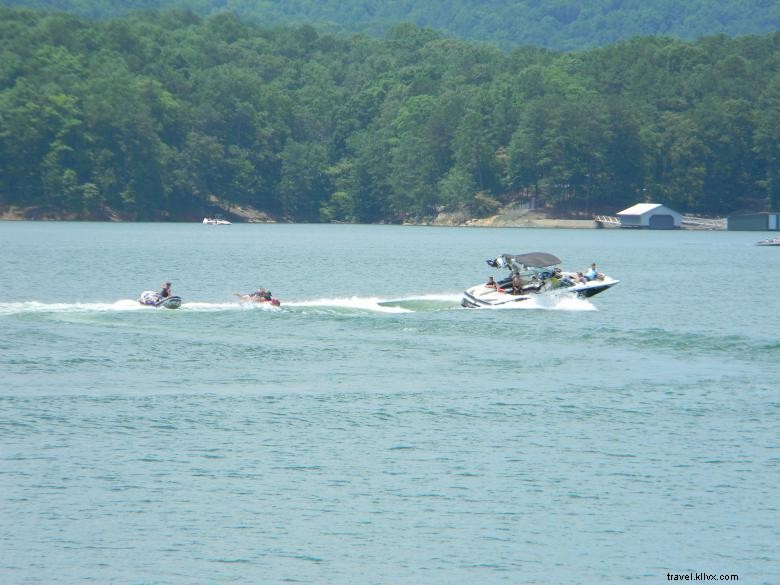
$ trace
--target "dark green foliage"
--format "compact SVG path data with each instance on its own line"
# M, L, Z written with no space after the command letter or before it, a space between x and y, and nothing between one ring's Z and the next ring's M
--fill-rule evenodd
M248 21L265 26L313 24L319 31L361 33L383 37L388 30L402 22L435 29L449 36L490 43L507 48L528 45L563 50L591 48L638 36L664 35L689 40L721 33L730 35L763 34L780 30L780 3L772 0L589 0L315 0L1 0L7 6L63 11L91 18L118 18L135 11L166 9L190 10L205 18L228 10Z
M542 204L577 212L615 212L638 201L653 200L687 213L718 214L780 205L780 33L732 39L722 35L691 42L649 36L585 52L563 53L527 48L508 53L449 39L432 30L403 25L393 28L384 40L323 34L309 26L260 28L224 12L204 20L190 12L140 13L108 21L0 8L0 206L40 206L81 217L101 217L109 211L131 219L198 219L215 203L247 205L279 217L303 221L394 221L426 219L445 209L480 215L534 197ZM575 14L562 7L558 15L566 21Z

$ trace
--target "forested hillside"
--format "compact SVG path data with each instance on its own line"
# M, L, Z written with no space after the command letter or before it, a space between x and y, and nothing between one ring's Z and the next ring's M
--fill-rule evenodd
M780 33L733 39L719 35L691 43L665 38L642 38L583 53L560 53L526 47L509 53L442 37L433 31L406 25L391 30L385 39L323 35L311 27L259 28L225 13L203 20L191 13L138 14L113 22L0 8L0 206L40 206L99 218L109 209L127 219L194 218L203 213L211 198L250 206L290 220L378 222L428 217L443 209L463 209L470 214L487 214L504 204L536 197L541 203L563 209L610 213L644 199L668 204L679 211L712 214L780 206Z
M204 17L228 10L249 21L265 26L309 24L321 31L364 33L382 37L390 27L402 23L409 23L438 30L455 37L476 41L486 41L505 48L527 45L563 50L592 48L639 36L661 35L690 40L717 34L735 35L763 34L780 30L780 2L772 0L559 0L200 0L0 0L3 5L62 11L92 18L116 18L138 10L177 9L190 10Z

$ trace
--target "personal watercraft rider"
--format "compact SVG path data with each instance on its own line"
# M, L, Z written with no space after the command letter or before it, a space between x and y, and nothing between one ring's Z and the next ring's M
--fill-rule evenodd
M267 300L271 300L272 296L271 292L263 288L259 288L254 292L249 295L251 297L255 299L259 299L261 298Z
M163 298L167 298L171 296L172 296L172 292L171 288L172 286L171 282L165 282L159 295Z

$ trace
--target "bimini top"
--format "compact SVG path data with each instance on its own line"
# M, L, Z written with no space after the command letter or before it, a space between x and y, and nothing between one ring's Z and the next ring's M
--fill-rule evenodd
M496 259L486 260L489 265L498 268L509 267L510 269L522 266L540 268L560 264L561 260L552 254L543 252L535 252L531 253L517 255L505 254L500 255Z

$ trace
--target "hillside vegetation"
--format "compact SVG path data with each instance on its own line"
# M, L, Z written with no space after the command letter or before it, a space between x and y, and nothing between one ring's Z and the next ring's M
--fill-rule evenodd
M780 30L780 2L771 0L557 0L233 0L1 0L8 6L58 10L92 18L117 18L136 10L188 9L203 17L230 10L242 18L264 26L312 24L321 31L363 33L381 37L396 24L407 23L439 30L451 36L476 41L485 41L507 48L528 45L563 50L592 48L639 36L662 35L691 40L716 34L737 35L762 34Z
M116 215L130 219L196 218L216 199L293 220L378 222L426 218L444 210L461 210L472 217L491 213L501 206L535 197L540 204L563 210L610 213L644 199L665 203L682 212L723 215L738 210L780 207L780 33L732 39L722 35L689 42L664 38L641 38L586 52L564 53L528 48L507 52L446 38L431 30L405 25L392 29L385 39L323 34L308 26L261 28L224 13L204 20L191 13L138 14L109 21L0 8L0 206L38 206L85 217Z

